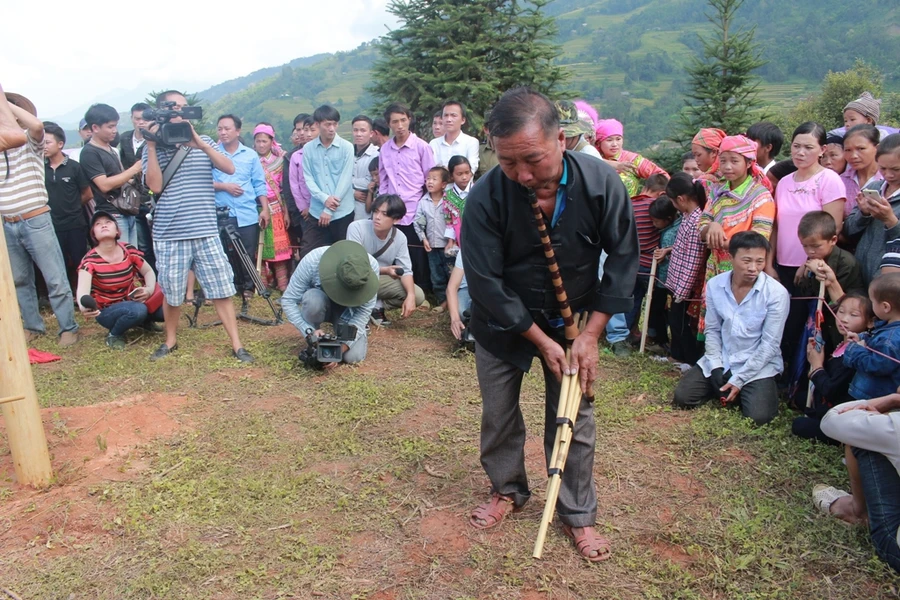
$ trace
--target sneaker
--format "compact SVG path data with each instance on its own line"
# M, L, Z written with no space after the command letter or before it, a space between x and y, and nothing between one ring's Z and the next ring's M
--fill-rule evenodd
M124 350L126 347L126 341L124 337L120 336L108 335L106 339L106 346L114 350Z
M150 357L150 361L156 361L166 357L172 352L178 349L177 343L170 348L164 342L153 353Z
M385 327L389 327L392 323L386 318L385 313L383 308L381 309L374 309L371 314L370 319L375 326Z
M627 340L622 340L611 344L610 347L614 355L618 357L626 357L632 355L633 351L630 345Z
M427 311L431 309L431 305L429 301L425 300L418 308L418 309L423 311Z
M77 332L69 331L65 331L60 335L58 343L60 347L68 347L73 345L79 341L79 337Z
M244 348L240 348L237 350L232 352L232 356L238 360L243 363L253 363L254 359L250 353Z

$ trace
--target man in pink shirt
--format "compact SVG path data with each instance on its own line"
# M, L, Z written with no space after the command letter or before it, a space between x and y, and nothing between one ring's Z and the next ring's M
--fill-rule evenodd
M415 215L418 202L423 195L426 176L435 163L433 152L428 144L411 131L412 114L409 108L399 103L391 103L384 112L384 117L395 136L382 146L380 153L379 168L380 194L395 194L400 196L407 208L406 214L395 226L407 236L415 284L427 290L431 289L427 255L412 225Z

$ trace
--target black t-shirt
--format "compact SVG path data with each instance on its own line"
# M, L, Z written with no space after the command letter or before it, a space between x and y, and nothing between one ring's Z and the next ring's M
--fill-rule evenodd
M109 202L108 198L117 196L121 188L116 188L105 194L97 187L93 180L98 176L103 175L109 177L117 175L123 172L118 153L114 150L105 150L91 143L86 143L80 154L80 163L85 175L91 182L91 186L96 204L96 209L107 211L113 214L122 214Z
M45 160L45 181L53 225L56 231L66 231L87 228L87 224L81 202L81 191L91 184L78 161L66 157L63 162L54 170L50 165L49 161Z

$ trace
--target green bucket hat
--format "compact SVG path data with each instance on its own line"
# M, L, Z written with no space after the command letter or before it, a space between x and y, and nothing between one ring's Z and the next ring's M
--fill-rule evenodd
M588 134L592 132L592 127L587 121L581 118L574 103L570 101L561 100L554 103L559 115L560 125L564 133L567 138Z
M323 253L319 265L319 275L323 291L333 302L346 307L358 307L375 297L379 286L379 278L371 267L369 255L363 246L356 242L348 240L342 240L333 244Z

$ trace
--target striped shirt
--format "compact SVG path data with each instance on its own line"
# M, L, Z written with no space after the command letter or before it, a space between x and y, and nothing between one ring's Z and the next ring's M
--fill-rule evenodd
M48 204L48 196L44 182L43 141L33 139L29 132L26 145L4 151L5 159L0 157L0 216L18 216L42 208Z
M655 250L659 247L660 237L660 231L655 227L649 214L649 208L655 199L651 197L643 195L639 195L632 198L632 202L640 250L639 262L641 267L644 267L649 270L652 264L652 257Z
M158 240L173 241L203 238L218 235L215 204L215 192L213 188L213 165L211 160L202 150L194 148L190 152L164 191L163 195L157 199L157 204L153 219L153 237ZM165 148L157 146L156 151L160 169L164 173L167 166L177 152L177 148ZM144 152L142 158L142 168L145 178L147 170L148 152ZM208 136L201 136L202 141L220 151Z
M82 260L79 269L92 274L91 287L91 297L96 301L99 308L103 309L113 304L127 300L127 295L136 288L135 278L140 276L140 270L144 264L143 255L136 247L119 241L118 246L122 249L124 256L122 261L113 263L109 262L100 255L96 248L92 249Z

